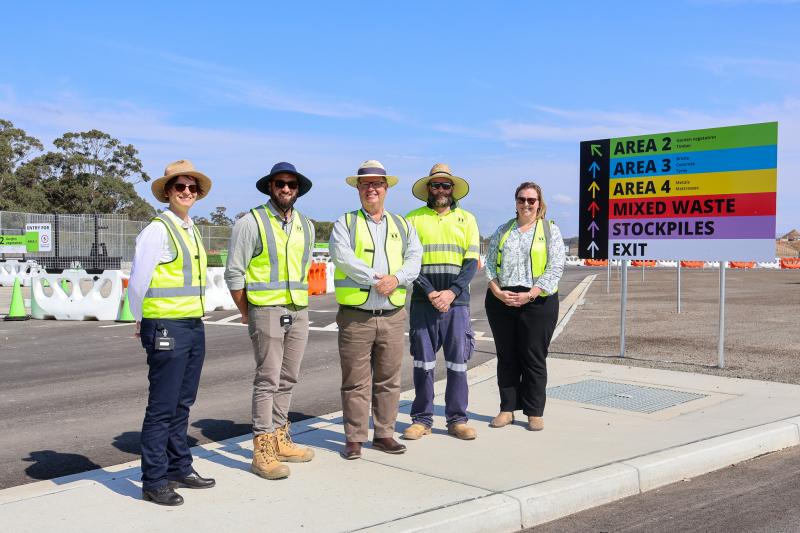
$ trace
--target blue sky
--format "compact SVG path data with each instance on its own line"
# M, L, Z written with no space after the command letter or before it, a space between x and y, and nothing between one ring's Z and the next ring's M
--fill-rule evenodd
M358 205L357 192L343 182L365 159L378 159L402 181L388 193L387 208L403 213L419 205L410 192L412 183L440 161L471 182L471 192L462 205L476 214L482 234L487 234L513 214L513 190L520 181L533 180L542 184L550 213L567 236L577 235L578 144L582 140L779 120L778 232L800 227L800 1L706 1L660 2L331 2L273 3L133 2L17 2L4 8L5 25L0 36L0 115L48 143L64 132L97 128L136 146L151 178L158 177L168 161L187 157L214 180L213 191L192 213L205 215L221 204L233 215L262 201L253 184L277 161L289 160L314 181L314 188L297 206L317 220L330 220ZM149 186L142 184L137 189L150 200Z

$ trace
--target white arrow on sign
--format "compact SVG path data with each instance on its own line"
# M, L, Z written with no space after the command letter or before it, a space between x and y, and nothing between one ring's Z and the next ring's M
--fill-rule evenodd
M599 251L599 248L594 241L591 241L590 245L587 248L587 250L591 251L592 257L593 259L595 255L595 251Z

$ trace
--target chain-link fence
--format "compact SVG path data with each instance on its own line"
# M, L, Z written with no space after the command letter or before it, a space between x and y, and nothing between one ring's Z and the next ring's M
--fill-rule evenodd
M0 211L0 235L24 235L28 224L50 224L50 250L23 254L26 259L34 259L48 268L69 268L78 263L87 268L108 269L120 268L120 263L132 261L136 237L149 222L128 220L127 215L107 214L40 214ZM227 249L231 226L198 226L206 251L218 251Z

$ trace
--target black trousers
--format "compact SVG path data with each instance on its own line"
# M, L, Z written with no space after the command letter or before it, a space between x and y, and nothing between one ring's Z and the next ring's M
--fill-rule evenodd
M556 326L559 308L558 295L539 296L531 302L520 307L507 306L495 297L491 290L487 290L485 306L497 353L497 378L500 396L500 411L512 412L521 409L526 416L543 416L546 398L547 373L546 359L550 342ZM531 289L524 287L504 287L505 291L526 292Z
M192 458L187 437L189 410L195 401L205 354L204 326L200 318L178 319L153 319L143 318L141 325L141 342L147 353L149 388L148 404L145 413L141 435L142 467L143 490L155 490L173 480L180 479L192 473ZM155 351L155 343L158 336L167 336L174 339L174 350Z

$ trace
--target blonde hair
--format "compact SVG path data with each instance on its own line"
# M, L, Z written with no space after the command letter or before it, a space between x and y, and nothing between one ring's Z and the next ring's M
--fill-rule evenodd
M516 201L519 192L525 189L533 189L538 193L539 202L536 213L535 218L538 219L544 219L546 214L546 205L545 201L543 197L542 190L540 186L534 182L522 182L517 188L514 195Z

